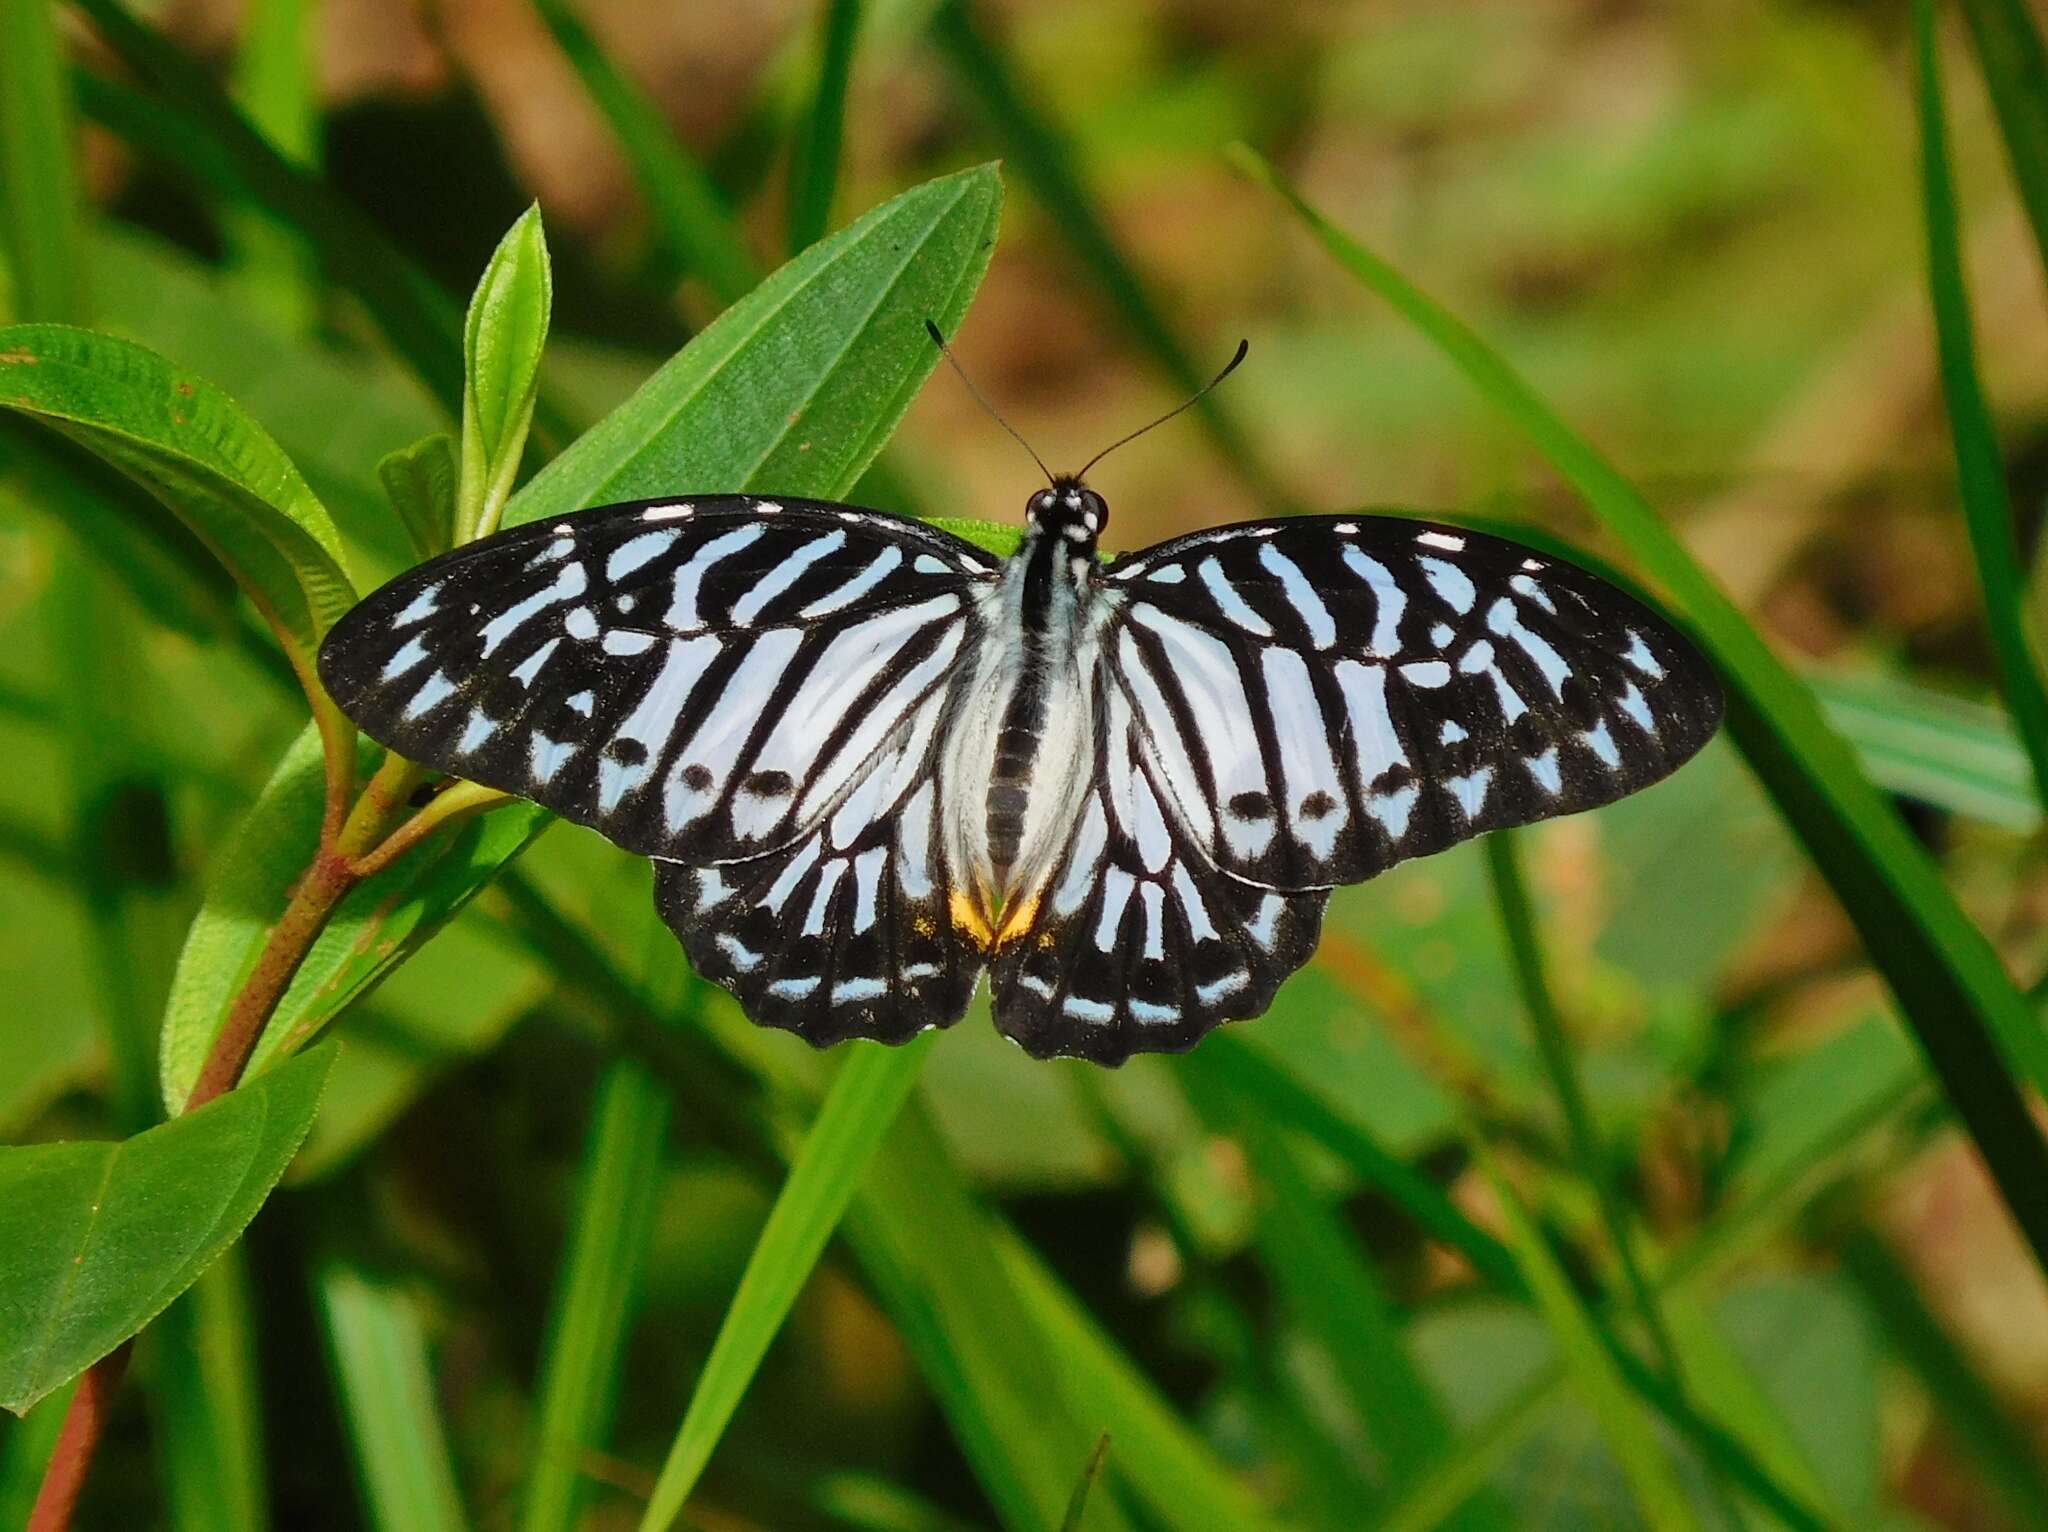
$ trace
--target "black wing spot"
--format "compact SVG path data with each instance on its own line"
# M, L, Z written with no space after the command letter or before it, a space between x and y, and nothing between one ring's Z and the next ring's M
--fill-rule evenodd
M750 794L764 798L786 796L793 788L793 780L789 772L778 770L766 770L753 772L744 781L743 790Z
M648 754L646 745L640 740L627 737L618 737L607 743L606 752L614 761L631 766L644 763Z
M1273 814L1272 802L1268 794L1256 792L1242 792L1232 796L1228 802L1229 811L1239 819L1252 820L1268 818Z
M683 784L694 791L703 791L709 788L714 780L713 773L702 764L692 763L684 768L682 775Z
M1540 754L1556 741L1555 730L1539 713L1531 711L1521 715L1509 728L1509 736L1518 752L1524 755Z
M1602 711L1598 697L1593 688L1575 673L1565 676L1561 693L1561 705L1565 715L1583 730L1590 730L1600 722Z
M1318 790L1305 797L1300 806L1299 817L1305 820L1314 821L1323 819L1335 810L1336 802L1333 796L1326 791Z
M1375 795L1383 795L1397 792L1410 785L1415 779L1415 771L1405 762L1395 762L1378 774L1369 786L1369 791Z

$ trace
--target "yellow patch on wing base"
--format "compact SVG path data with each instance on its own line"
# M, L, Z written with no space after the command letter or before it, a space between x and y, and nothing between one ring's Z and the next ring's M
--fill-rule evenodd
M995 938L989 924L966 891L956 889L952 892L949 902L949 913L954 926L967 933L979 948L986 950Z
M998 949L1028 932L1033 924L1041 903L1040 895L1032 894L1018 899L1006 913L1002 926L995 939L995 944Z

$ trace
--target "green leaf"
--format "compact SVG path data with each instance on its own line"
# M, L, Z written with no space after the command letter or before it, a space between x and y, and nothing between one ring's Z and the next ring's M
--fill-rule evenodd
M2031 833L2042 823L2042 807L2027 759L2009 719L1998 709L1952 696L1891 676L1820 673L1807 676L1829 723L1854 747L1865 770L1883 789L2014 832Z
M897 197L805 252L720 317L619 407L516 493L507 506L505 525L561 515L591 504L695 488L827 496L844 495L868 464L937 360L922 320L956 324L987 265L1000 208L1002 186L992 166L937 179ZM353 890L303 962L265 1034L251 1067L311 1035L411 954L553 820L532 804L497 810L451 837L443 837ZM246 966L317 841L320 810L309 740L300 740L217 865L174 982L163 1042L165 1099L182 1102Z
M314 1287L339 1388L342 1412L362 1485L370 1525L384 1532L461 1532L466 1524L451 1458L437 1408L425 1338L416 1307L407 1294L338 1262L327 1262L315 1274ZM229 1092L228 1100L249 1088Z
M436 433L386 455L377 465L378 478L404 526L415 552L422 560L448 550L454 544L459 473L454 439L445 433Z
M455 540L463 543L493 531L519 468L531 419L552 304L552 270L538 204L529 207L502 239L477 286L467 314L464 339L465 377L461 474Z
M2022 0L1960 0L1960 7L1969 25L1982 71L1998 117L2017 186L2035 236L2044 271L2048 275L2048 53L2036 20Z
M286 1168L313 1119L334 1053L323 1048L184 1117L121 1142L52 1144L0 1149L0 1405L20 1413L139 1331L186 1289L246 1227Z
M2032 766L2036 787L2048 802L2048 695L2027 631L2023 574L2002 453L1978 374L1947 143L1931 0L1919 0L1914 15L1928 275L1942 382L1958 474L1959 493L1978 574L2002 692Z
M356 600L333 523L294 466L263 429L225 394L141 346L89 331L48 324L0 328L0 406L43 422L91 451L147 489L214 551L271 626L301 675L310 678L312 654L327 627Z
M617 410L553 461L512 499L503 521L508 527L605 502L666 493L759 490L827 497L846 493L885 441L939 358L922 328L927 315L945 329L957 324L987 265L1000 209L1001 185L993 166L984 166L931 181L884 204L780 268L710 325Z
M12 0L0 9L0 218L0 247L14 283L14 317L81 323L86 317L76 164L77 136L55 0Z
M582 1466L587 1453L603 1450L617 1390L622 1349L633 1312L633 1299L653 1226L670 1106L669 1094L636 1063L613 1064L599 1086L559 1288L551 1305L540 1375L533 1449L520 1522L521 1532L570 1532L578 1523L585 1482Z
M900 1048L861 1044L850 1051L796 1155L725 1316L640 1524L641 1532L666 1532L675 1522L775 1336L863 1180L878 1145L903 1108L936 1034L926 1032Z
M1474 1139L1475 1151L1494 1191L1527 1284L1563 1358L1630 1483L1639 1509L1654 1532L1699 1532L1699 1525L1658 1440L1649 1413L1631 1392L1599 1335L1597 1325L1519 1198L1484 1147Z
M828 226L839 173L844 124L853 53L861 28L862 0L822 0L817 82L802 129L792 148L789 175L788 249L793 255L821 239Z
M1527 436L1648 571L1674 596L1730 690L1730 727L1737 743L1859 930L1872 964L1883 974L2041 1264L2048 1268L2048 1150L2015 1081L2048 1087L2048 1038L1982 932L1969 922L1927 854L1861 771L1846 744L1826 724L1813 697L1622 475L1546 405L1514 370L1473 332L1377 256L1320 216L1250 150L1239 150L1237 163L1288 201L1326 251L1435 345Z

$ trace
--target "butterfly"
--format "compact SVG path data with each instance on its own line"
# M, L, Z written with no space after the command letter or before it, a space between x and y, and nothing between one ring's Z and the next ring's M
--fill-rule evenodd
M1074 475L1030 496L1022 546L1002 559L932 524L827 502L728 493L606 506L501 532L424 563L368 596L330 631L317 660L327 690L363 731L412 760L526 797L656 863L656 906L700 972L730 990L750 1017L823 1046L854 1037L896 1042L960 1019L985 972L997 1027L1032 1054L1119 1063L1135 1052L1186 1050L1223 1020L1258 1016L1314 950L1330 891L1484 832L1603 805L1669 775L1715 733L1723 704L1713 670L1670 623L1606 581L1547 554L1473 530L1390 516L1307 516L1223 526L1104 561L1107 502Z

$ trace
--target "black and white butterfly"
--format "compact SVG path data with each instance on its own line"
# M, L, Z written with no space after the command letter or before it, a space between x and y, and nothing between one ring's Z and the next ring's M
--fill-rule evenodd
M423 564L370 596L334 627L318 657L323 682L361 728L408 758L529 798L657 862L657 906L700 971L731 990L751 1017L822 1045L857 1037L896 1042L960 1018L986 968L998 1027L1032 1054L1120 1062L1136 1051L1185 1050L1221 1021L1258 1015L1313 952L1329 891L1482 832L1606 804L1675 771L1718 727L1721 691L1701 656L1657 614L1588 572L1493 536L1396 517L1306 517L1224 527L1102 562L1105 501L1073 477L1032 495L1022 547L1002 560L932 525L829 503L730 494L614 505L507 531Z

